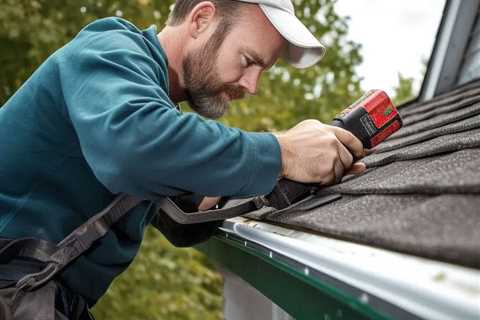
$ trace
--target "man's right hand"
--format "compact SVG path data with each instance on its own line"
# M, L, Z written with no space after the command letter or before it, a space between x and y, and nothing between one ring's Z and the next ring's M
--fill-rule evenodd
M281 147L282 165L282 177L292 180L305 183L319 183L323 185L328 185L339 182L345 173L362 173L366 168L365 164L360 162L353 163L354 158L358 160L364 157L367 153L359 139L349 132L340 128L324 124L317 120L306 120L301 122L289 130L283 133L275 135Z

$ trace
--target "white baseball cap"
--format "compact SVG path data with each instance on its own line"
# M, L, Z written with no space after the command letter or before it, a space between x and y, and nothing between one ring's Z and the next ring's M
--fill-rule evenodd
M239 1L258 4L265 15L276 29L289 43L284 58L292 65L297 68L306 68L315 64L324 56L326 51L325 47L308 29L295 15L294 8L291 0L236 0Z

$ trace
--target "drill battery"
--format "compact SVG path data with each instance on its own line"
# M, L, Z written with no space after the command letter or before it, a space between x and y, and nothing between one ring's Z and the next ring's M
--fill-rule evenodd
M387 138L396 131L402 127L402 121L400 115L387 94L381 90L370 90L364 95L334 118L332 125L337 126L349 131L362 141L363 146L368 149L373 148Z

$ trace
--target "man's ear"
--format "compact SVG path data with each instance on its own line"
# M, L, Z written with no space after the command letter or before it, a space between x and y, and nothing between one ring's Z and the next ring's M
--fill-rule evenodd
M208 1L203 1L198 4L193 8L188 17L189 29L188 29L191 37L196 38L202 33L209 29L209 28L213 23L215 19L216 7L212 2Z

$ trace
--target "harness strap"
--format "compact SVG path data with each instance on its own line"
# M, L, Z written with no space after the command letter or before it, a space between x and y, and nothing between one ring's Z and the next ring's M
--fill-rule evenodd
M156 202L157 208L161 209L171 218L176 222L182 224L194 224L207 222L224 220L245 214L252 211L257 210L266 206L281 210L285 209L312 195L318 191L318 186L300 183L285 179L281 179L276 185L272 192L265 196L260 196L241 202L236 205L224 208L203 211L191 212L184 212L172 199L165 197Z
M109 230L111 226L130 210L144 200L123 194L115 198L113 202L107 207L92 217L72 232L60 242L54 246L45 241L36 239L28 239L28 241L13 241L11 245L8 245L0 251L0 257L3 252L9 253L5 256L21 253L46 263L45 268L37 273L27 275L19 280L16 285L17 289L28 291L37 288L50 280L67 265L87 250L97 240L105 235ZM27 250L24 250L22 246L26 246Z
M35 239L19 239L3 245L0 241L0 259L10 259L14 256L30 257L46 263L45 268L37 273L27 275L19 280L16 285L20 290L32 290L46 283L72 261L88 250L95 241L103 237L118 220L144 200L124 194L120 194L104 209L90 218L85 223L78 227L65 238L57 244L53 245L47 241ZM300 200L299 196L311 195L317 188L290 181L286 181L282 184L278 184L272 193L265 197L256 197L231 207L197 212L184 212L174 201L167 197L163 198L156 202L157 209L161 209L176 222L182 224L192 224L223 220L234 217L268 206L281 210L289 206L294 202Z
M16 240L6 239L0 239L0 264L6 264L12 260L18 257L36 259L46 264L49 260L51 255L55 252L56 248L55 245L50 242L44 240L31 238L21 238Z
M238 216L266 206L268 203L266 199L262 197L258 197L251 200L245 201L235 206L226 208L203 211L191 212L184 212L174 201L169 198L163 198L155 203L158 209L162 209L166 214L176 222L182 224L193 224L223 220Z

